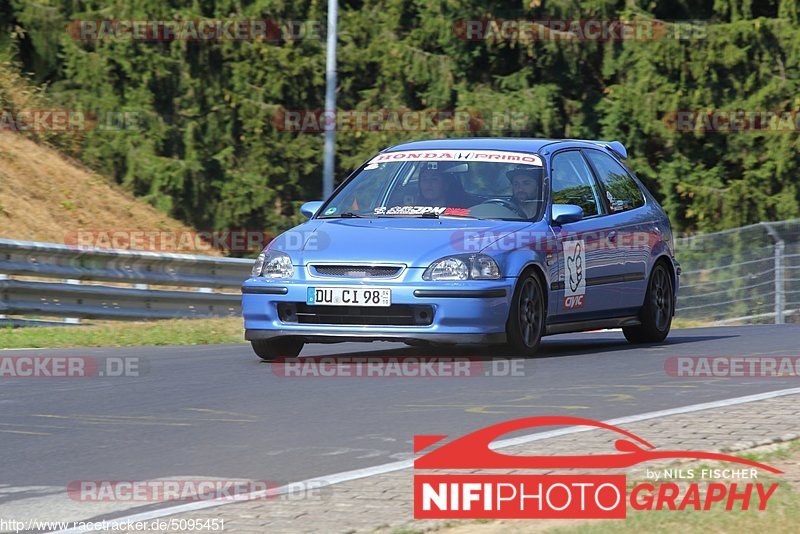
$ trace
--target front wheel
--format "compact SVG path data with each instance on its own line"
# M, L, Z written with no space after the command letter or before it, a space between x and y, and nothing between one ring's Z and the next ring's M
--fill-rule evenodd
M632 343L655 343L662 342L667 336L670 330L674 307L674 292L671 278L665 266L659 262L654 268L650 278L644 304L640 313L641 324L636 326L623 327L623 332L627 340Z
M281 357L297 357L301 351L304 345L302 340L289 337L281 338L265 339L251 340L251 345L255 353L264 361L272 361Z
M515 355L530 357L536 353L544 331L545 316L544 295L540 279L534 274L529 272L527 275L523 275L518 283L513 296L509 316L506 327L508 346L513 350Z

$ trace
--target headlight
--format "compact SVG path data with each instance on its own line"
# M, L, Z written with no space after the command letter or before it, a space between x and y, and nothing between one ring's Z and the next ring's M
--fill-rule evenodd
M256 277L261 276L262 271L266 260L265 254L263 252L259 254L252 268L251 272L251 276Z
M494 259L486 255L479 254L472 257L472 261L470 274L470 278L475 279L500 279L500 269Z
M472 279L479 280L491 280L500 278L500 270L495 260L485 254L468 254L442 258L432 263L423 274L423 279L429 281L452 281Z
M438 260L429 266L423 275L423 280L466 280L469 276L469 269L465 261L457 257L449 257Z
M293 267L289 255L283 252L277 251L269 251L266 253L261 253L258 257L251 272L252 276L263 276L267 278L291 278L293 275Z

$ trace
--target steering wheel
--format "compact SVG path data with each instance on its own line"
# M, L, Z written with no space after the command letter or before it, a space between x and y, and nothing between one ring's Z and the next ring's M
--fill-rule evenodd
M508 199L498 198L494 198L482 202L485 204L497 204L510 210L518 214L524 219L528 219L529 217L516 203Z

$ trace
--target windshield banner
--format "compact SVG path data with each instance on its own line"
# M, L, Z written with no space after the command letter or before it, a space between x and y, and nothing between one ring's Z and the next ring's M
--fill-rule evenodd
M382 153L371 159L370 164L400 161L450 161L512 163L536 166L542 166L542 161L538 155L519 152L515 152L488 150L467 151L463 150L421 150L419 151L403 151Z

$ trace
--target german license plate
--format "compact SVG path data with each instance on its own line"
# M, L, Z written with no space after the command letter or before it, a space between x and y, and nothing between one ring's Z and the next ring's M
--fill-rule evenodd
M387 307L391 305L391 288L362 287L307 287L307 305L333 305L356 306Z

